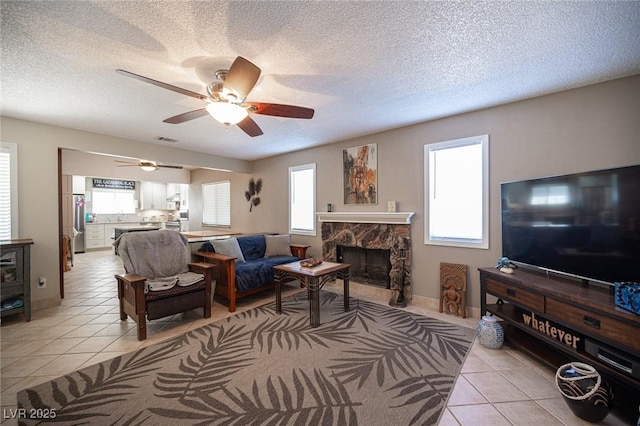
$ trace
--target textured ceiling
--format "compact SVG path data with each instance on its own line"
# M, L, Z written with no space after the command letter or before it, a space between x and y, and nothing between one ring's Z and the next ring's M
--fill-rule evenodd
M252 160L474 110L640 73L640 2L478 2L384 1L380 2L120 1L1 1L1 114L7 116L229 157ZM262 76L246 100L300 105L316 109L312 121L252 115L265 134L252 139L235 126L227 129L208 116L178 125L164 124L163 119L204 106L201 101L116 74L117 67L203 94L218 69L228 68L236 56L243 56L262 68ZM179 140L174 144L153 140L160 136Z

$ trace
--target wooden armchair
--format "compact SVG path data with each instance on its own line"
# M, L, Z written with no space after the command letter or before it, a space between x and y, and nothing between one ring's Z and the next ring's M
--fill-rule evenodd
M212 289L215 265L204 263L190 263L191 255L186 237L175 231L167 230L126 233L119 237L114 244L122 260L126 273L122 275L116 275L121 320L125 320L130 316L137 324L137 340L146 340L146 320L152 320L202 307L204 312L204 318L211 318Z

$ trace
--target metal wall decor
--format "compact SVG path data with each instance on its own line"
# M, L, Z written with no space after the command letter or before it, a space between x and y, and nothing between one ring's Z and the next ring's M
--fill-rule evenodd
M261 177L254 181L254 178L250 178L248 186L248 189L245 193L245 197L250 204L250 213L254 206L258 206L261 201L258 196L262 189L263 183Z

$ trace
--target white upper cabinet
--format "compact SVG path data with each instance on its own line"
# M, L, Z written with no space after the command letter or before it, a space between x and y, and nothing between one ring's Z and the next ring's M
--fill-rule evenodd
M151 182L141 182L140 192L141 198L141 205L143 210L167 210L167 184Z

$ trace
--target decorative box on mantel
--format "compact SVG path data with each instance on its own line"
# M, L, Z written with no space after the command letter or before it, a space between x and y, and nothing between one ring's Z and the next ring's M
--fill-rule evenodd
M342 246L389 250L389 262L391 266L389 274L389 284L391 291L391 298L390 303L395 304L399 296L399 288L403 288L404 301L411 301L411 238L410 225L414 212L317 212L317 218L322 224L323 259L329 261L337 261L337 247Z

